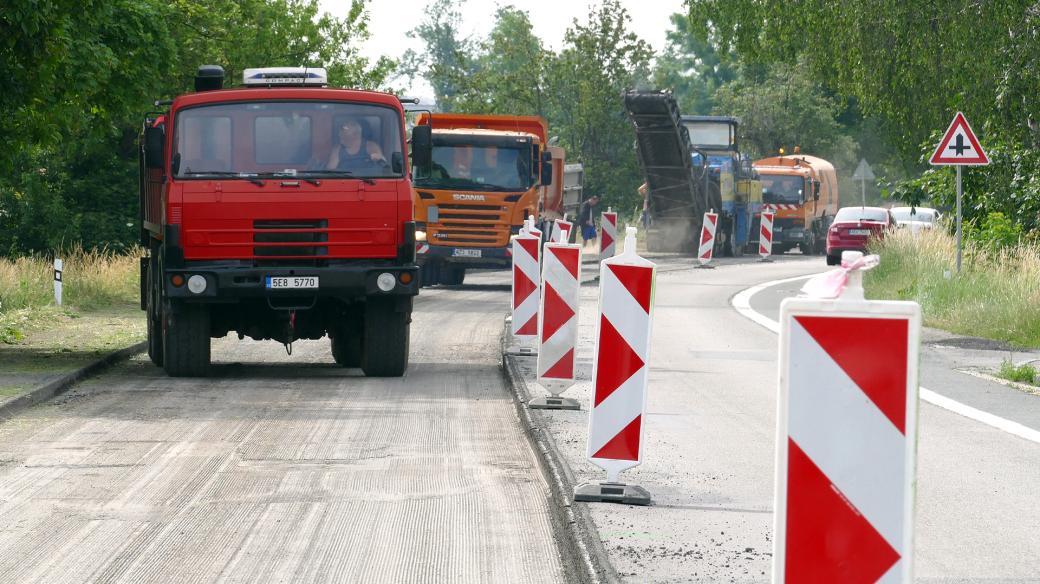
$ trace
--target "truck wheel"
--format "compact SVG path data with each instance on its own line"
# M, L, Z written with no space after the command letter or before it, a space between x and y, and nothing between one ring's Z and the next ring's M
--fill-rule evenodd
M361 353L361 368L367 377L399 377L403 375L408 365L411 314L411 299L402 307L398 307L398 299L374 297L368 299L365 306L364 329Z
M440 271L438 263L425 263L420 266L419 276L420 282L420 287L426 287L440 283L439 282L439 277Z
M163 358L162 315L159 309L158 292L158 275L159 271L157 259L154 254L149 260L147 277L146 300L146 307L148 355L155 366L163 367Z
M199 377L205 375L210 363L210 317L208 307L200 305L185 304L178 306L175 312L170 310L171 304L165 303L163 318L163 355L164 367L168 375L175 377Z
M840 256L830 255L826 256L827 265L839 265L841 260Z
M360 327L342 326L336 330L335 334L331 338L331 350L335 362L341 366L349 368L356 368L361 365L362 351L362 331Z
M465 268L455 267L444 267L440 273L440 283L444 285L452 285L457 286L463 283L465 276Z

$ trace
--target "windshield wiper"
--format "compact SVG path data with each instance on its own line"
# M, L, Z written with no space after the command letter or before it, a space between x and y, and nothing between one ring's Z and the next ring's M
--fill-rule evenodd
M269 172L258 175L268 178L280 178L299 179L314 185L316 186L320 186L321 182L315 178L307 177L299 173L272 172Z
M357 178L363 182L370 185L375 185L376 183L374 179L369 177L359 177L355 176L354 172L347 170L322 170L320 171L307 171L310 172L319 173L323 175L328 175L341 176L353 178Z
M264 186L266 183L255 175L228 171L189 171L191 170L183 172L182 175L199 176L209 176L235 178L245 179L259 186Z

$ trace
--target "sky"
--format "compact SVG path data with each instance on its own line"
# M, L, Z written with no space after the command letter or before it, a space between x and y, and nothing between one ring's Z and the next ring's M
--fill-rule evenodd
M581 23L586 21L590 4L599 4L589 0L498 0L492 1L464 0L461 6L463 33L482 39L493 25L495 11L498 6L511 4L526 11L531 20L535 35L542 39L544 45L553 50L560 50L566 30L576 17ZM368 5L370 38L362 48L362 55L374 59L382 55L398 58L408 49L421 50L421 40L407 38L406 33L422 23L428 0L369 0ZM630 29L659 52L665 47L670 14L686 12L682 0L620 0L631 16ZM351 0L319 0L322 9L335 15L346 15ZM422 98L424 102L432 101L433 89L421 79L410 88L409 95Z

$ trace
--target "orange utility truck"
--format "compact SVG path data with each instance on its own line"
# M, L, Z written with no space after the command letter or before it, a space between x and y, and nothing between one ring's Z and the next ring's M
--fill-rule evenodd
M527 218L540 218L543 195L553 184L554 157L546 143L547 127L545 120L536 116L524 116L424 113L417 119L417 126L430 126L432 133L432 155L430 165L413 165L414 210L416 221L416 250L423 285L442 284L457 285L462 283L468 268L508 268L511 264L510 237L518 232Z
M796 147L794 156L784 156L782 149L780 155L755 161L753 165L759 176L763 191L763 208L770 207L775 211L773 242L774 253L783 253L795 247L799 248L803 254L824 254L827 231L839 207L838 185L835 170L832 164L818 157L800 154Z

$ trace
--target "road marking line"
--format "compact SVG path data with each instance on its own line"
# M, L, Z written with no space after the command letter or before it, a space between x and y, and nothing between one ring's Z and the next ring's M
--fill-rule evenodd
M972 407L937 393L919 385L921 399L936 406L1040 445L1040 431L1028 427L1021 424ZM731 304L738 313L774 333L779 334L779 323L752 309L750 303L752 296L768 288L782 284L810 278L817 274L802 276L765 282L741 291L732 298Z

